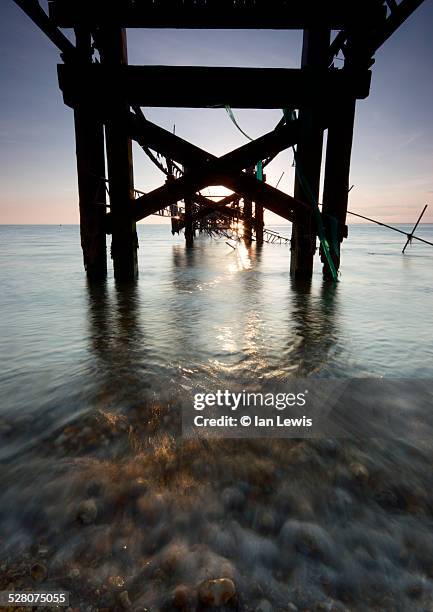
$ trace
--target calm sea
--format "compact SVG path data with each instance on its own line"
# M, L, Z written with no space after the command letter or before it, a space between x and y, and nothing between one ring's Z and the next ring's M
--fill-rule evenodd
M101 413L113 428L118 419L137 419L144 402L158 402L165 392L180 396L192 388L224 389L241 384L246 388L261 381L281 383L295 376L433 378L433 248L414 242L402 256L403 236L373 225L353 225L344 247L340 282L335 286L323 283L318 266L311 284L294 285L289 276L290 247L265 244L262 249L229 246L225 240L197 239L193 250L185 250L183 237L172 237L168 226L139 226L139 280L134 286L115 286L111 266L107 284L88 285L82 267L78 226L0 226L0 421L2 482L0 522L9 548L47 540L54 564L82 562L86 576L93 576L89 567L100 567L99 580L105 581L113 574L129 574L118 554L110 548L110 568L92 550L86 567L82 536L70 531L70 507L89 494L72 479L90 482L89 469L102 481L106 507L113 503L113 486L139 475L133 446L112 463L100 451L98 439L109 449L111 443L104 423L102 439L87 419ZM238 489L226 492L230 523L219 540L215 531L201 535L212 554L233 562L238 582L243 571L266 588L273 575L275 593L265 597L279 602L288 581L273 574L270 566L287 571L267 558L280 554L271 547L289 539L296 525L285 527L286 497L294 509L290 516L306 519L326 530L327 520L353 510L353 491L334 479L329 486L335 494L332 502L323 496L314 502L319 486L306 476L290 492L280 464L282 449L272 456L266 446L245 457L242 473L220 463L228 458L208 450L205 466L219 465L212 486L217 491L212 512L219 507L219 495L236 481ZM145 479L152 473L153 484L167 500L172 491L189 490L188 497L209 508L203 483L209 479L201 461L179 480L178 452L164 436L164 406L159 407L146 422L155 424L160 446L150 445L142 467ZM389 550L371 532L379 517L386 526L388 507L372 499L365 504L365 520L358 515L356 529L384 557L382 588L386 595L390 562L395 582L402 580L395 549L405 533L418 533L422 542L432 525L396 523L397 533L389 535ZM155 540L148 551L149 531L138 533L143 542L132 563L146 555L163 564L159 556L168 544L180 547L179 557L195 558L195 513L190 506L176 509L176 519L193 521L188 528L172 526L167 540ZM236 515L249 490L275 478L274 498L253 497L260 510L269 507L268 526L257 526L251 514ZM386 480L397 455L408 470L404 480L412 483L412 460L398 449L373 462L383 467ZM98 527L116 524L121 534L134 519L123 511L96 521ZM140 602L161 602L170 588L165 586L141 596ZM335 537L341 554L350 554L352 545L340 529ZM186 574L193 582L206 564L197 558ZM340 461L347 467L351 461L372 462L358 450ZM420 226L418 235L433 242L433 224ZM232 571L212 560L210 574L228 574ZM417 472L429 479L430 455ZM250 536L232 535L233 524L249 530ZM315 467L329 475L327 454ZM294 508L304 496L309 500L305 511ZM85 542L101 541L101 532L94 531ZM290 227L273 227L283 235L290 236ZM83 447L74 446L76 436L84 436ZM153 512L141 509L153 526ZM241 559L252 559L248 572ZM163 464L165 471L161 482L158 470ZM208 525L219 524L213 513ZM365 563L360 552L358 573ZM70 463L71 454L82 462ZM60 543L59 529L66 529ZM400 571L412 575L406 565ZM318 601L324 595L318 586Z
M134 286L117 288L111 274L106 286L88 286L82 267L78 226L0 226L0 299L2 351L0 358L0 414L33 413L36 419L54 416L54 422L95 406L100 399L116 408L131 401L137 390L158 394L161 390L189 388L194 384L207 388L228 388L236 381L247 385L260 379L281 382L292 376L363 377L433 377L433 248L416 242L402 255L404 236L376 226L356 225L350 227L350 239L345 242L341 278L337 286L322 284L319 261L311 285L294 286L289 277L290 247L265 244L262 250L240 246L235 250L224 240L197 239L193 250L186 251L182 237L172 237L168 226L139 226L139 282ZM422 225L417 234L433 241L433 225ZM290 227L272 228L289 237Z

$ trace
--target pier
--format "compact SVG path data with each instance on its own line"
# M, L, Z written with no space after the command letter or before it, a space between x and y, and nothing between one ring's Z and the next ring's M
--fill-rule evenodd
M340 266L340 246L349 233L346 225L353 132L357 101L369 97L375 53L421 4L424 0L327 0L319 3L309 0L115 0L109 3L99 0L50 0L48 15L36 0L14 0L59 49L62 62L58 67L58 80L64 101L74 112L81 236L84 264L89 279L107 277L107 234L111 234L111 252L116 280L130 280L138 276L136 222L155 214L171 217L172 233L184 232L187 248L193 248L197 231L232 238L241 224L245 243L291 243L290 274L295 278L311 278L318 243L324 277L336 280ZM253 68L170 66L133 66L128 63L127 28L238 29L304 30L300 68ZM148 120L143 111L144 107L168 107L248 109L281 109L282 119L272 131L218 158ZM278 154L292 146L295 152L296 174L293 196L267 184L263 170ZM164 184L146 194L135 189L131 142L136 141L165 175ZM291 240L264 227L264 209L292 223ZM225 186L232 194L217 200L202 195L204 188L217 185ZM74 30L75 45L61 32L64 28ZM325 130L327 134L326 155L322 155Z

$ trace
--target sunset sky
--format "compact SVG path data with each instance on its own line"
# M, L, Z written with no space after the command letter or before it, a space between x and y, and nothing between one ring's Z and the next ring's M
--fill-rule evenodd
M59 60L58 51L11 0L2 0L0 10L0 182L0 223L78 223L75 155L72 110L64 105L57 83L56 66ZM427 1L377 53L370 99L358 102L351 177L354 187L350 199L350 210L388 222L414 221L424 204L430 204L425 220L433 223L433 0ZM218 31L128 30L130 64L206 65L217 66L299 67L302 32L280 31ZM224 110L143 109L149 119L170 130L176 125L176 133L219 156L247 141L237 130ZM281 117L281 111L235 111L239 122L247 133L254 137L272 129ZM138 189L148 191L162 184L163 177L138 148L135 153L135 184ZM268 182L274 186L284 170L280 188L289 193L293 192L292 154L288 151L280 155L267 171ZM279 219L270 215L266 220L272 224Z

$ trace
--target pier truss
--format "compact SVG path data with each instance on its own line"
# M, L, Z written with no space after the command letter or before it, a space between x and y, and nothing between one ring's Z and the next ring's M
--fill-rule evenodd
M347 235L346 217L356 100L368 98L375 53L421 4L423 0L178 0L50 0L47 15L36 0L14 0L59 49L62 61L58 68L59 83L65 103L74 110L80 213L81 237L86 272L91 279L106 276L106 233L112 233L112 254L115 278L125 280L137 276L137 221L157 213L172 217L172 232L184 230L188 247L193 245L195 231L225 232L241 221L245 241L270 242L281 240L264 228L263 209L269 210L292 223L291 250L291 275L303 278L311 277L318 238L325 277L336 278L340 264L340 244ZM245 29L303 29L302 63L300 69L169 66L133 66L128 64L126 28ZM283 118L273 130L219 158L149 121L142 112L143 107L236 108L283 109ZM166 178L164 184L148 193L137 193L133 185L132 140L137 142L153 159L165 158ZM269 185L257 170L289 147L295 147L296 174L293 196ZM217 202L200 193L207 187L217 185L227 187L232 194ZM62 33L63 28L75 30L75 45ZM322 160L323 138L327 129L326 159ZM323 194L319 193L322 165L324 176Z

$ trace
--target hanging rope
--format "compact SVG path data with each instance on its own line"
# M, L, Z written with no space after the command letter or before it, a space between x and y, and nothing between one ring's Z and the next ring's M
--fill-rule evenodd
M225 109L228 114L228 115L233 123L236 127L248 140L253 141L253 137L252 139L241 127L237 121L235 116L232 110L229 106L225 106Z
M232 110L229 106L225 106L226 111L231 120L236 127L246 138L252 142L254 139L249 136L241 127L238 122ZM261 160L256 163L256 176L258 180L263 181L263 169L265 164ZM266 164L272 161L267 159Z

